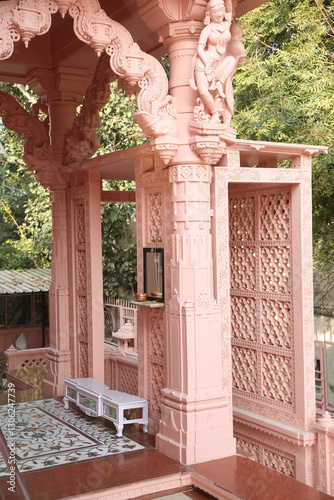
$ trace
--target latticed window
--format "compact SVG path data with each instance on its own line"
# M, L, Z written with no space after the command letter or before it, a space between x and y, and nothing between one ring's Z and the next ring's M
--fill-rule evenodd
M289 188L280 188L273 190L231 192L229 201L230 229L231 301L232 339L233 385L236 394L289 407L294 404L293 383L294 370L292 324L292 287L291 222L290 209L291 193Z

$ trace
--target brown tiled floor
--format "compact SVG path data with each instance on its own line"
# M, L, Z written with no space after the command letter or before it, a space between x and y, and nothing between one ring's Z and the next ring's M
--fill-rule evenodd
M22 475L32 500L55 500L73 497L77 495L156 478L162 478L175 473L184 474L192 470L199 478L203 478L221 488L221 499L227 493L227 499L235 496L236 500L334 500L329 496L246 458L236 456L186 467L160 453L154 449L147 450L124 454L27 473ZM203 492L187 487L183 492L167 491L160 494L142 496L139 500L149 500L170 495L169 500L203 500L213 498ZM148 444L154 438L139 432ZM6 478L1 478L0 485L7 492ZM136 430L129 435L132 439L136 438ZM10 500L18 500L18 496L11 495Z
M325 494L300 482L288 477L265 466L243 457L235 456L195 465L191 467L194 472L219 486L224 490L234 494L238 499L249 500L333 500L333 497Z
M24 482L32 500L53 500L65 498L85 493L97 491L141 481L177 473L183 473L188 472L183 466L158 452L154 448L142 451L123 454L66 465L22 474ZM3 490L7 491L6 478L1 478L0 485Z

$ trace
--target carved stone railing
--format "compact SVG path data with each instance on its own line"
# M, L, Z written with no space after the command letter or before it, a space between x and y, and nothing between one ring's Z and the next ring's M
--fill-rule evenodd
M138 357L136 354L126 353L120 353L117 349L105 344L104 360L105 372L105 383L110 389L128 393L129 394L138 395Z
M46 348L41 348L21 350L17 350L12 344L4 353L6 357L7 361L7 372L24 368L45 367L46 363Z

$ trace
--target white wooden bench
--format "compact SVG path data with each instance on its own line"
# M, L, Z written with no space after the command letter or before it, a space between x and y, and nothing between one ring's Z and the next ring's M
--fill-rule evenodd
M121 438L124 424L136 423L143 424L143 431L147 433L148 419L148 403L145 399L119 391L111 390L104 384L92 378L79 378L77 379L65 379L65 396L63 400L65 409L69 409L69 402L76 404L83 412L89 416L96 417L101 416L114 423L117 431L117 436ZM131 410L142 409L141 416L137 418L135 415L131 415ZM129 418L124 417L125 410L128 410L127 414Z

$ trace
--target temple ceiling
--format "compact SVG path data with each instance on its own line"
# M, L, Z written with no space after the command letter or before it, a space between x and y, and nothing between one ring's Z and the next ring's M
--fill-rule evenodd
M52 24L48 32L41 36L36 36L31 39L27 48L22 40L15 44L14 52L11 57L0 62L0 80L15 83L26 83L26 75L36 68L54 68L58 66L77 68L84 68L93 74L98 58L94 50L76 37L73 28L73 19L67 14L63 20L59 12L52 16ZM163 55L166 51L154 30L150 18L146 13L148 9L152 9L152 4L156 4L159 11L165 10L168 15L173 17L173 10L170 6L187 2L180 2L139 0L139 9L136 0L119 0L115 1L100 0L101 7L111 19L123 25L129 32L142 51L157 57ZM237 2L236 16L241 15L267 1L268 0L241 0ZM187 3L197 5L197 9L193 9L192 14L202 19L201 8L207 4L202 0L194 0Z

